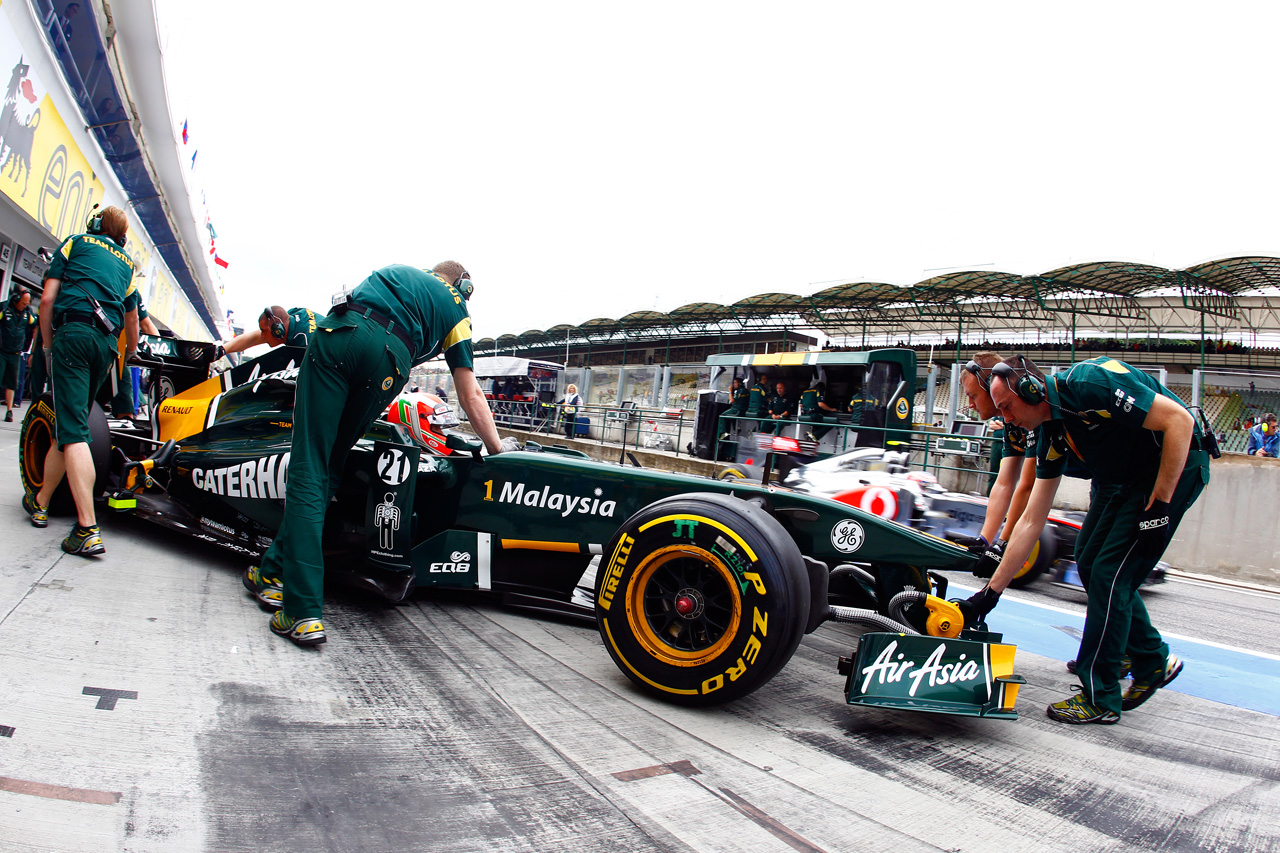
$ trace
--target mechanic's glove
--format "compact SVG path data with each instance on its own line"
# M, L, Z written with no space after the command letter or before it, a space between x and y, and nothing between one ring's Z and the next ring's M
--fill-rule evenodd
M988 547L982 550L979 560L973 570L974 576L981 578L991 578L1001 562L1006 544L1003 540L997 540Z
M989 544L981 534L976 536L963 536L951 538L953 542L967 549L972 553L980 556L983 551L985 551Z
M507 436L501 440L500 448L500 452L510 452L520 450L520 446L516 438L512 436Z
M52 373L53 357L51 348L43 348L43 356L46 373L46 377L51 377Z
M133 360L138 355L138 349L135 347L126 350L124 359L126 363Z
M966 600L956 602L964 618L965 627L971 627L983 621L986 614L996 606L1001 594L987 587L983 589Z
M1138 517L1135 552L1138 556L1149 559L1158 559L1163 553L1171 537L1170 507L1167 502L1155 500L1149 509L1144 510Z

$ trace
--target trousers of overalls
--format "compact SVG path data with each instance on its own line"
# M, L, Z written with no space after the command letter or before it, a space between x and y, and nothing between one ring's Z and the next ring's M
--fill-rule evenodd
M1087 592L1087 616L1077 659L1077 673L1084 697L1097 707L1120 714L1122 697L1120 663L1127 654L1135 681L1149 680L1164 667L1170 649L1154 627L1138 592L1143 582L1158 563L1161 555L1143 556L1136 553L1137 523L1150 496L1150 484L1093 484L1090 507L1077 541L1076 556L1080 577ZM1200 465L1204 452L1193 448L1170 502L1170 537L1207 482Z
M322 539L325 514L342 478L345 462L353 445L400 392L408 377L409 355L404 343L371 320L350 312L340 318L326 317L309 345L298 375L283 522L261 563L264 576L280 577L284 586L283 610L292 620L322 617L324 566Z

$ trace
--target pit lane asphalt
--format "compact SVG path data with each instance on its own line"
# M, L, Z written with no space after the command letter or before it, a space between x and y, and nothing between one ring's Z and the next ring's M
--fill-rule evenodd
M0 445L0 510L7 518L0 590L0 850L143 851L323 850L562 851L1272 850L1280 846L1280 718L1169 689L1111 727L1067 727L1044 718L1043 706L1068 694L1072 680L1058 660L1020 648L1016 670L1027 678L1014 723L846 706L835 664L857 635L850 626L827 624L805 639L792 661L765 688L729 706L692 711L638 695L610 661L595 630L570 621L538 618L457 595L422 595L403 607L387 607L340 589L331 591L325 618L333 639L321 650L304 651L274 637L238 582L244 563L233 555L127 518L103 516L108 554L96 561L63 556L57 546L70 520L55 519L47 531L31 529L19 507L15 425L2 424ZM1172 581L1147 597L1164 629L1270 655L1278 650L1274 597ZM1082 609L1083 596L1075 591L1034 587L1003 602Z

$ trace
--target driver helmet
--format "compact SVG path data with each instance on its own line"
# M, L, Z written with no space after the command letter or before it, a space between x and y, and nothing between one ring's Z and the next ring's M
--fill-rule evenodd
M389 408L387 415L388 421L406 426L420 445L435 455L447 456L454 452L446 446L446 430L457 427L460 423L451 406L435 394L410 392L399 395Z

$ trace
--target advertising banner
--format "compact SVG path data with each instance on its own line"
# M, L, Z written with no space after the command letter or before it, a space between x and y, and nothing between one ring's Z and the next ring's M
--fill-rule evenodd
M60 240L80 230L93 203L102 203L104 187L72 138L62 117L54 106L5 14L0 13L0 73L8 72L3 102L0 106L0 191Z

